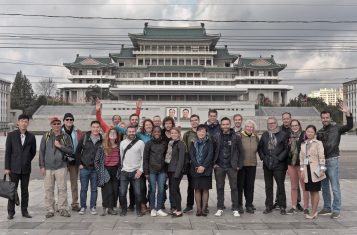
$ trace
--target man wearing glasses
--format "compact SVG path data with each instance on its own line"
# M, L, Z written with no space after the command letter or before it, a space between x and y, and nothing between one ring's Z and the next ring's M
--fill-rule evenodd
M286 133L284 133L278 125L277 119L274 117L269 117L267 121L267 130L263 133L258 146L258 151L260 158L263 162L264 177L266 198L265 204L266 208L263 213L266 214L271 213L273 208L273 199L274 195L273 190L273 180L274 178L277 185L277 200L281 215L286 215L286 197L284 181L287 168L286 160L287 156L287 142Z
M72 211L80 211L80 209L78 201L78 182L79 166L75 164L75 160L76 156L75 155L75 151L78 145L79 140L83 137L83 135L82 131L75 126L74 125L74 117L72 113L66 113L64 116L63 120L62 131L69 135L70 138L73 146L73 152L71 158L72 156L73 161L69 161L67 162L68 166L68 170L70 179L71 189L72 201L71 205Z
M68 210L67 191L67 155L71 155L73 152L73 147L69 136L65 132L61 131L61 119L54 117L50 119L51 130L45 133L41 140L39 156L39 165L41 172L44 177L45 197L45 206L47 210L46 218L50 218L54 216L55 208L54 209L55 201L54 194L55 186L57 184L58 198L58 203L59 214L64 217L69 217L71 216Z

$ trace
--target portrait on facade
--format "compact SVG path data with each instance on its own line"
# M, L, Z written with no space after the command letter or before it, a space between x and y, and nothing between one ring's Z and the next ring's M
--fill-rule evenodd
M191 108L187 107L183 107L185 108L180 108L180 120L190 120L191 112Z
M175 120L177 120L178 108L176 107L167 107L166 110L166 116L170 116L171 117Z

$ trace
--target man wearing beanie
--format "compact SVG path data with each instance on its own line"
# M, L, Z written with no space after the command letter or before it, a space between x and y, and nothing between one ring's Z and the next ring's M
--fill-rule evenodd
M78 142L83 136L83 135L82 131L75 126L74 125L74 117L72 113L67 113L64 115L63 122L62 131L68 134L69 135L72 142L73 148L73 153L72 157L75 161L69 161L67 162L69 175L70 179L71 189L72 201L71 205L72 211L79 211L80 209L78 201L78 179L79 167L80 166L76 165L75 158L76 158L75 153L76 147L77 149Z

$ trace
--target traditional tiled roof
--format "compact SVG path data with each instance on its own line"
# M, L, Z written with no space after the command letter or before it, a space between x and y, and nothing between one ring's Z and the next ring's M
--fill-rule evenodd
M217 53L217 54L214 58L217 60L231 60L229 61L234 62L238 57L239 56L230 54L227 47L223 48L218 48L216 49Z
M135 58L135 55L133 54L134 48L126 48L122 47L120 53L112 53L108 55L115 61L117 61L117 59L122 58Z
M244 58L244 57L239 56L238 64L236 66L239 68L261 69L276 69L280 71L284 69L288 65L284 64L280 64L276 63L273 56L269 57L253 57L255 58L248 57Z
M109 67L113 67L114 65L110 57L92 57L91 55L87 56L80 56L78 54L74 62L70 63L63 63L63 65L67 68L94 68Z
M187 40L192 41L203 40L207 40L211 41L211 46L214 46L220 38L220 34L207 34L203 24L199 27L158 27L148 26L146 23L144 28L143 33L135 34L128 34L134 46L134 47L138 47L138 39L149 40L172 40L176 41Z

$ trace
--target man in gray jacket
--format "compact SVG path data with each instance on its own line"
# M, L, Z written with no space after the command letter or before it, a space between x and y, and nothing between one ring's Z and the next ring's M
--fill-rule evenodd
M44 177L45 197L45 204L47 211L46 218L50 218L54 216L55 206L54 192L55 184L57 184L58 194L58 207L60 215L66 217L70 217L70 213L68 212L67 189L67 169L66 154L72 154L73 148L70 138L66 133L61 131L61 120L55 117L50 120L51 130L45 133L41 141L39 156L39 166Z

